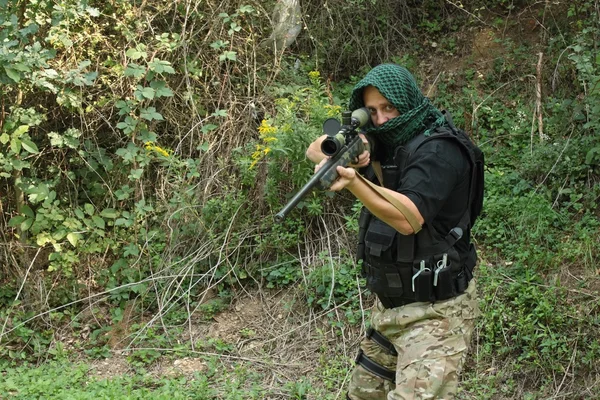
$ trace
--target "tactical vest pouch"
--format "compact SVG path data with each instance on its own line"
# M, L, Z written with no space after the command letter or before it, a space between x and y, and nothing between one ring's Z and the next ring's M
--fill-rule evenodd
M395 261L396 249L391 246L396 243L395 242L397 231L392 227L388 225L376 218L372 218L365 236L366 257L367 261L370 257L374 257L379 260L389 262Z
M415 258L415 235L406 235L398 234L396 242L397 254L397 261L404 263L411 263Z
M358 223L359 226L358 235L357 257L356 258L357 262L361 260L365 261L364 260L365 256L365 238L366 234L372 215L366 207L362 207Z
M392 308L397 305L410 303L415 300L405 301L400 300L407 296L410 300L412 297L412 292L409 286L411 275L411 268L404 266L404 268L400 267L395 263L379 263L375 266L366 262L362 265L366 275L367 288L373 293L377 294L380 299L386 308Z
M411 278L412 288L414 295L415 301L420 302L431 302L435 300L433 296L433 279L434 275L432 271L431 264L424 260L413 265L413 274Z
M450 262L445 267L441 268L437 268L434 272L434 290L435 296L437 300L443 300L455 297L455 293L454 282L452 271L452 263Z
M456 289L458 293L462 293L466 290L468 286L469 280L464 271L461 271L457 277L456 280Z

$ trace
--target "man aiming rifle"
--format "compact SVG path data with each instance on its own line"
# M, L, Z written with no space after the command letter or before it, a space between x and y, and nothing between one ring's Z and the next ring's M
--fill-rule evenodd
M333 191L348 190L364 205L359 222L358 256L368 288L378 296L367 335L363 341L349 385L348 398L352 400L452 399L457 393L458 376L466 356L478 309L473 271L477 259L475 249L470 240L471 228L481 210L483 191L483 154L462 131L455 128L450 118L432 105L419 89L413 76L403 66L384 64L373 68L354 88L349 101L349 110L356 110L365 107L370 114L371 124L363 131L375 145L373 152L365 150L358 154L353 166L336 166L337 177L328 189ZM316 171L330 160L321 150L325 135L310 144L306 156L317 164Z

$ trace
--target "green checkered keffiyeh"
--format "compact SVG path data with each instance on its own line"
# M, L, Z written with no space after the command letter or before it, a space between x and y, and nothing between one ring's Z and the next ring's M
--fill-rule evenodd
M366 131L381 141L391 153L398 147L422 132L427 136L436 128L445 124L446 120L442 113L423 95L411 73L403 67L393 64L382 64L372 69L354 88L350 98L349 105L350 110L355 110L364 106L363 97L364 87L373 86L400 112L400 116L396 117L377 127L370 127Z

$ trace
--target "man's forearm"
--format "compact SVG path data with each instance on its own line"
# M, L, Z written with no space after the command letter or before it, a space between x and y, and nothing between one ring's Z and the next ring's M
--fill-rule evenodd
M361 179L355 177L350 184L345 187L356 196L371 213L381 220L394 228L402 234L407 235L415 233L404 215L395 207ZM414 203L404 195L392 190L383 188L389 194L394 197L405 206L414 214L418 222L422 225L424 221L420 213Z

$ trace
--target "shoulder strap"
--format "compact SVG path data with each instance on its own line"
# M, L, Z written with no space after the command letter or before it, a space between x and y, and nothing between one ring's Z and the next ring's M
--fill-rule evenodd
M373 161L372 160L371 165L376 176L378 180L380 185L383 186L383 175L381 165L382 164L378 161Z
M391 195L383 188L369 181L359 174L355 175L358 177L369 186L377 193L390 203L406 218L408 222L411 226L415 234L419 232L422 228L421 224L417 220L416 216L403 204L397 199Z

